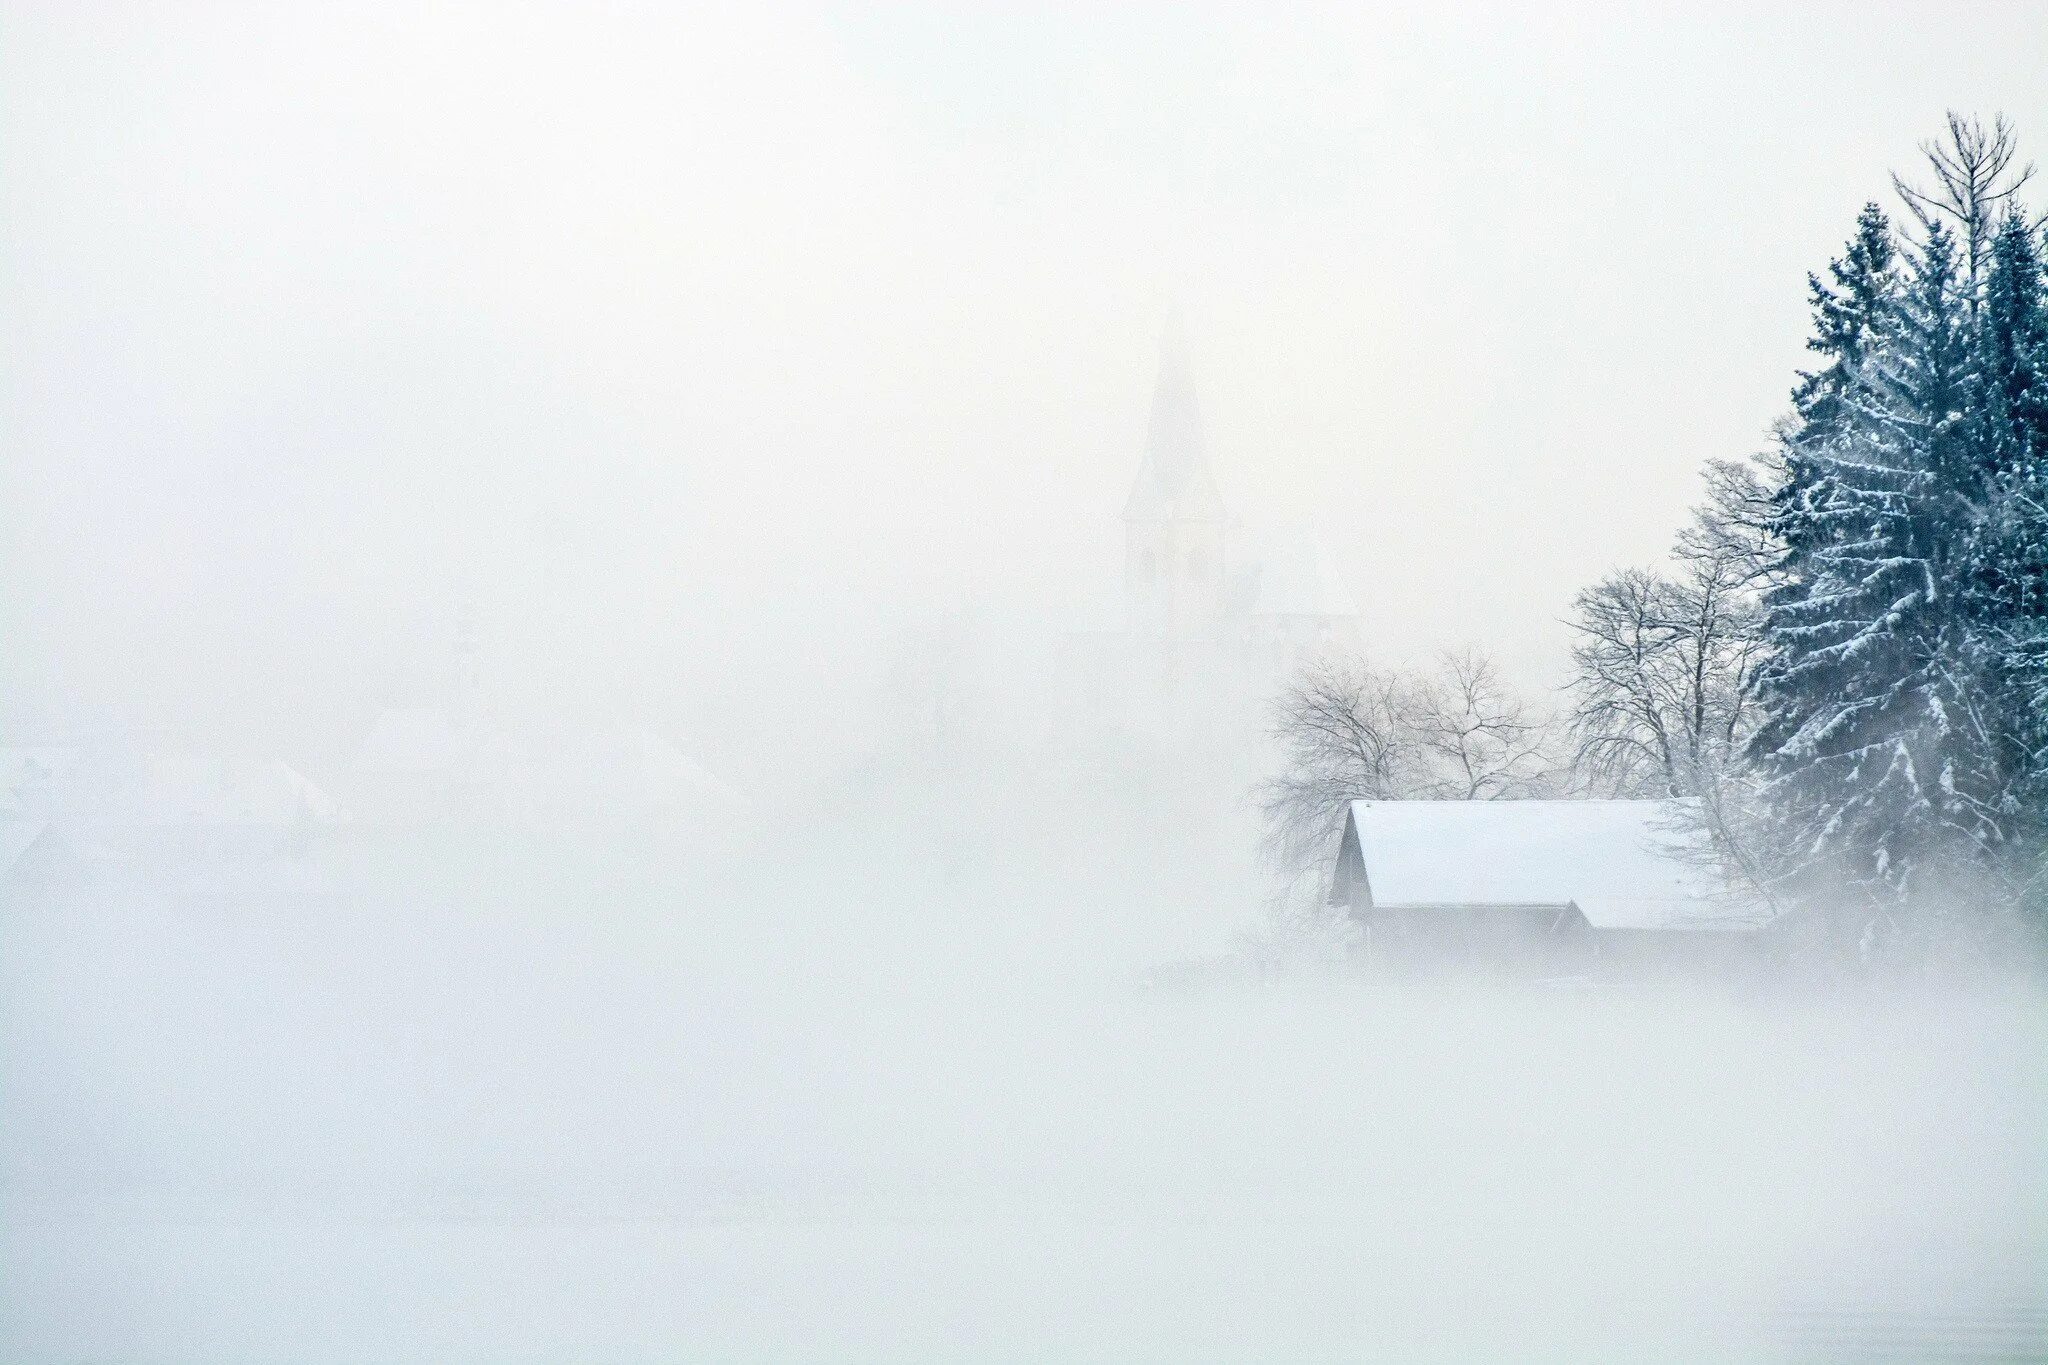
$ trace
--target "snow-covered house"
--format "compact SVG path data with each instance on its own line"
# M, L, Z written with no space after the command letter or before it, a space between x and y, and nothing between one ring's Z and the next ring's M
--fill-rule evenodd
M525 747L500 728L485 724L466 708L444 709L426 705L385 708L375 717L349 768L349 795L358 814L371 826L412 826L457 817L513 818L530 814L538 799L538 783Z
M9 868L56 844L87 858L126 860L197 855L266 855L301 848L316 832L346 823L347 811L289 763L269 756L163 746L131 740L102 741L85 747L0 748L0 850Z
M601 771L617 773L628 799L641 806L658 809L702 807L732 808L745 805L743 796L724 779L670 741L642 726L620 725L593 733L586 742Z
M730 834L744 814L746 804L739 792L696 758L648 727L622 721L562 729L536 737L531 747L541 788L538 808L551 826L568 830L630 832L701 843Z
M94 755L73 776L74 816L110 847L131 851L269 854L301 847L315 832L345 824L348 813L331 797L285 761L269 757L176 748L153 748Z
M1522 801L1357 801L1350 806L1331 881L1330 901L1347 909L1373 950L1396 956L1577 971L1594 966L1721 961L1744 952L1759 918L1719 885L1676 801L1526 800Z
M48 830L49 823L46 819L10 809L0 808L0 885L6 885L28 861Z
M49 837L52 817L59 808L62 785L79 763L78 750L59 746L0 746L0 887L12 886L21 876L33 874L39 853L47 854L52 841Z
M477 715L425 707L395 707L378 714L350 766L352 805L367 826L398 829L443 823L506 825L581 835L596 830L699 836L725 833L740 822L747 806L744 797L705 765L650 728L627 722L530 721L515 726Z

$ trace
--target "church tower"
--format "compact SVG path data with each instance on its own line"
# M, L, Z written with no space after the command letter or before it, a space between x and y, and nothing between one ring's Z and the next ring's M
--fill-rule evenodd
M1181 636L1212 634L1225 605L1225 508L1207 462L1189 362L1178 322L1170 319L1163 341L1145 453L1125 507L1126 550L1125 579L1129 626Z

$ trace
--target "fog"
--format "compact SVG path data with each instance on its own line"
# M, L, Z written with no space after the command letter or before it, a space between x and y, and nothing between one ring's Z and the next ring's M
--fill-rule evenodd
M1551 681L1569 593L1608 567L1661 555L1704 459L1758 446L1804 353L1800 282L1951 103L2044 122L2038 18L2019 6L1974 10L1964 43L1934 14L1781 7L1658 18L1598 9L1068 14L1040 11L580 8L105 6L14 11L4 61L7 497L8 699L36 716L99 704L191 723L285 728L403 683L453 596L502 621L489 643L535 688L649 694L732 764L783 777L847 728L835 700L875 673L892 634L936 611L994 597L1069 621L1117 566L1115 515L1140 447L1162 315L1184 308L1215 462L1237 516L1311 520L1391 656L1482 639L1533 684Z
M522 898L456 886L251 904L230 897L108 901L9 919L7 1354L25 1360L1028 1359L1824 1358L1878 1353L2023 1355L2040 1337L2039 1265L2047 1244L2038 1002L1985 994L1744 1004L1708 995L1575 998L1474 989L1369 995L1347 980L1138 992L1100 972L1053 970L1011 921L1025 906L990 895L969 932L957 901L887 908L818 895L829 916L740 898L721 911L609 880L604 898L564 876Z
M1801 283L1952 104L2048 131L2048 20L2024 5L1867 13L1867 7L1167 9L6 4L0 58L0 632L0 1356L21 1362L1925 1358L2048 1351L2043 988L2020 971L1812 987L1754 979L1646 985L1365 979L1261 854L1256 785L1274 772L1271 696L1306 651L1249 635L1228 663L1141 646L1124 516L1174 373L1186 376L1236 569L1342 627L1316 638L1391 668L1476 646L1541 710L1556 702L1573 593L1605 571L1663 556L1709 461L1759 449L1806 354Z

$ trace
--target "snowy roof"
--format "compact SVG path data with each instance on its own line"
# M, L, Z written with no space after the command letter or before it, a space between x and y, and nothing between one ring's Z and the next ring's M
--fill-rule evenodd
M187 749L108 746L86 756L62 779L45 807L61 818L103 826L207 824L289 826L301 821L340 823L348 818L342 807L296 769L281 760Z
M0 874L10 871L41 836L49 823L42 819L0 812Z
M230 757L200 751L154 750L142 756L136 781L120 794L128 815L154 821L286 825L303 818L320 823L339 823L347 818L340 805L293 767L279 760Z
M1725 928L1729 911L1717 903L1712 875L1682 855L1688 837L1681 824L1679 802L1663 801L1526 800L1522 801L1358 801L1350 810L1372 904L1379 908L1575 904L1595 928Z
M434 785L454 782L473 795L525 810L566 809L581 815L607 811L719 807L738 810L747 804L742 793L666 738L638 724L527 721L510 730L492 720L458 717L432 707L398 707L379 713L354 760L355 774L387 783Z
M666 739L643 726L619 723L570 737L554 757L557 784L573 790L595 792L614 804L655 807L704 802L722 806L737 806L744 803L739 793L711 770Z
M303 821L327 825L347 821L348 811L293 766L272 757L173 747L142 747L125 739L78 748L51 746L0 747L0 861L0 866L10 865L50 821L108 826L202 824L288 826Z
M442 711L431 707L397 707L385 709L377 716L356 757L354 766L361 771L426 773L445 772L468 758L475 746L474 737Z

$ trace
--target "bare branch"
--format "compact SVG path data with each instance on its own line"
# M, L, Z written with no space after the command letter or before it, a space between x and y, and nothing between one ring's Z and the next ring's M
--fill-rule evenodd
M1894 187L1924 229L1943 219L1953 222L1961 236L1968 291L1973 297L1984 276L1997 220L2035 173L2031 162L2015 167L2018 136L2003 114L1995 116L1988 130L1978 118L1949 112L1945 140L1925 142L1921 149L1932 172L1933 185L1923 189L1897 174L1893 176Z

